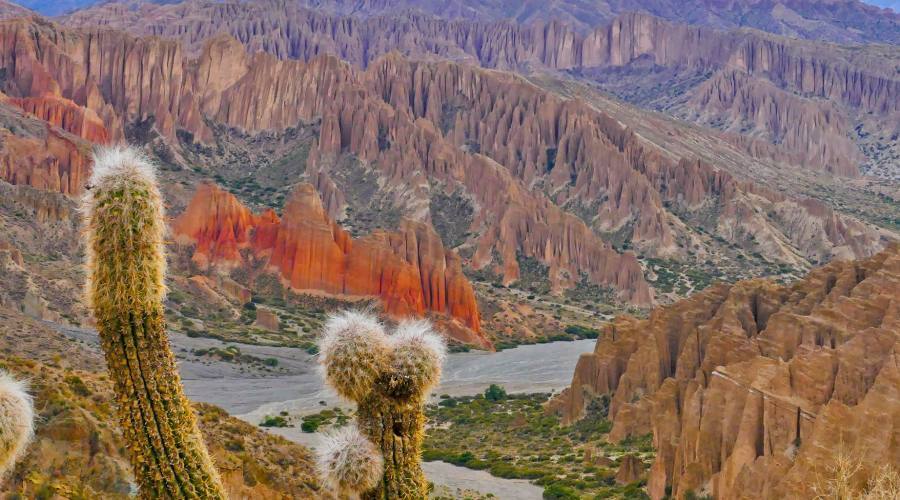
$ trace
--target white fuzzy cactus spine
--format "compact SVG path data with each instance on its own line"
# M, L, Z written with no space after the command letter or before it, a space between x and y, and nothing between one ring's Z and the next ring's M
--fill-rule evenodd
M319 469L326 485L340 498L358 497L362 493L375 487L382 477L384 462L380 452L371 441L366 438L355 425L347 425L326 436L325 440L318 452Z
M446 356L446 345L442 337L434 332L430 322L423 320L403 321L389 338L390 356L388 369L390 392L392 396L408 397L412 395L423 395L436 386L441 376L443 362Z
M27 390L27 385L23 382L17 380L5 372L0 371L0 480L6 477L24 453L33 436L34 428L34 418L33 401Z
M360 312L346 311L330 317L326 323L320 342L320 361L324 370L326 380L341 396L354 401L358 401L371 391L373 384L385 365L388 352L388 342L383 325L372 316Z

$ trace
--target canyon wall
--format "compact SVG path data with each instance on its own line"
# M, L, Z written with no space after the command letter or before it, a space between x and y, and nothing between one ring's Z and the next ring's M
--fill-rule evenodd
M635 247L652 255L677 257L684 251L673 228L682 225L663 206L669 202L691 212L715 205L723 211L715 230L728 241L749 246L771 260L791 263L827 259L834 255L867 255L884 245L880 234L855 221L737 181L712 165L687 159L675 161L605 114L579 101L562 99L515 76L452 63L413 63L393 53L380 59L362 73L333 57L321 56L308 61L284 61L264 53L248 54L236 40L223 34L208 40L198 60L186 60L178 42L134 37L110 30L58 31L54 26L11 21L0 24L0 38L10 45L0 61L10 74L7 90L17 98L55 92L104 118L111 137L116 137L125 125L150 121L163 136L174 139L176 128L201 143L213 140L207 119L252 134L321 120L319 138L310 152L307 168L333 219L341 208L327 169L342 155L351 154L373 168L414 220L429 224L431 216L426 208L431 189L462 188L480 208L473 222L474 268L497 265L506 284L519 279L518 256L534 257L549 268L553 288L559 292L586 277L593 283L616 288L624 300L649 305L652 297L634 255L613 252L596 234L624 231ZM839 222L822 236L795 234L756 208L759 197L769 205L780 205L805 227L827 227L835 217Z
M862 159L859 151L848 138L852 131L850 116L858 112L886 116L897 112L900 81L881 62L884 58L897 59L890 52L870 47L849 49L776 36L749 30L729 31L679 24L646 14L624 13L589 31L578 30L568 23L549 18L528 24L470 19L445 19L404 12L367 17L348 17L277 2L258 1L240 4L209 2L144 7L136 12L115 4L75 14L64 21L73 26L111 25L156 35L181 39L193 53L199 53L205 41L223 31L239 39L249 50L268 52L280 58L310 59L326 52L364 68L384 54L396 50L414 57L470 62L491 68L529 72L536 66L567 72L590 80L599 69L628 68L619 78L631 79L640 87L641 79L661 68L669 68L681 74L662 88L681 88L690 98L677 100L678 116L693 117L705 125L721 126L757 137L788 151L774 159L843 175L855 175ZM707 95L713 86L731 102L739 97L745 106L720 106ZM805 121L825 128L811 142ZM692 87L712 74L713 81L700 90ZM670 100L674 97L656 88L656 99ZM821 99L840 105L839 114ZM799 118L801 127L786 126ZM823 121L822 113L835 118Z
M4 124L0 132L0 179L9 183L71 195L80 195L90 174L90 142L67 132L61 126L67 126L77 132L85 132L90 136L96 133L102 134L103 128L92 128L93 123L66 106L58 107L53 100L28 100L24 102L0 94L0 123ZM41 113L41 119L31 114L29 110ZM54 121L45 121L44 116Z
M900 425L896 409L900 396L900 246L895 244L880 254L863 261L837 261L816 270L794 285L785 286L761 279L713 287L673 305L655 310L646 321L621 316L605 327L593 353L580 357L571 386L550 405L570 422L583 417L587 401L602 394L610 394L611 440L652 432L657 454L647 485L652 498L662 498L668 485L676 497L691 491L721 498L781 498L810 496L814 481L840 453L863 460L862 470L852 478L862 484L883 464L900 462L900 448L895 438Z
M0 41L6 48L0 55L0 66L8 70L7 93L18 98L49 93L69 99L103 117L111 137L119 137L127 124L151 122L162 135L174 141L176 129L186 132L196 141L210 141L213 133L204 120L208 118L250 133L283 130L303 121L322 120L322 131L316 148L310 156L312 169L325 156L349 153L378 167L392 182L408 182L417 178L467 185L482 207L491 207L482 214L481 264L485 266L496 248L502 256L506 281L517 279L517 251L538 259L554 269L557 288L571 285L585 272L594 283L616 287L625 300L647 305L652 299L635 257L614 253L577 218L563 212L545 198L522 187L497 164L452 146L432 125L401 114L376 97L368 95L351 67L330 56L308 62L282 61L264 54L247 54L235 39L220 36L210 40L198 61L186 61L178 42L151 38L133 38L119 31L99 30L61 32L51 25L11 21L0 24ZM506 204L496 196L507 196ZM551 227L547 221L560 222Z
M305 6L340 15L367 18L394 16L408 12L420 12L448 20L477 21L494 21L512 19L525 25L557 20L574 27L577 32L586 32L610 22L617 16L630 12L643 12L675 22L725 29L749 27L787 36L844 43L900 43L900 15L868 4L846 0L827 2L811 0L797 0L742 2L721 2L706 0L634 0L627 2L603 0L588 2L577 0L566 0L549 3L541 0L524 0L519 2L472 0L435 1L419 0L390 1L380 0L309 0L291 2L272 0L266 3L269 12ZM111 3L77 11L68 17L80 23L94 22L99 23L120 16L137 16L160 9L141 5L135 10L130 3ZM179 10L177 5L167 9ZM118 16L110 15L119 10Z
M211 184L205 184L200 187L185 211L172 225L177 242L195 245L192 260L204 269L212 265L228 267L248 264L246 258L261 259L265 266L281 276L285 284L298 291L310 291L347 296L374 296L380 299L387 313L398 317L423 316L427 311L445 315L459 323L448 331L457 340L490 349L491 344L481 332L480 318L473 288L463 274L459 257L443 246L439 237L429 225L404 220L397 232L379 231L355 240L326 214L318 194L310 184L300 184L287 203L281 218L271 211L258 215L252 213L232 195Z

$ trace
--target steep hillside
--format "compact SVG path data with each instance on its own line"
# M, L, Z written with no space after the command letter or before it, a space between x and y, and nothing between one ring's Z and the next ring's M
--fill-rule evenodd
M410 234L400 221L410 220L434 241L456 253L471 281L540 290L557 297L581 288L609 294L615 300L644 307L653 301L652 284L662 300L701 289L716 279L730 280L764 273L789 277L811 264L839 256L867 256L883 247L892 234L838 213L818 201L787 195L734 176L689 147L677 154L657 147L609 114L579 98L567 99L513 75L447 62L412 62L394 53L371 62L364 72L326 55L303 62L247 53L238 41L223 35L209 39L196 60L186 56L179 42L152 37L138 39L112 29L67 30L42 22L11 21L0 24L0 66L7 71L4 90L10 96L8 105L23 108L16 120L51 119L50 131L65 130L96 141L126 139L143 144L162 161L175 214L186 206L194 183L211 177L233 189L254 208L288 209L284 203L295 185L306 182L316 188L326 217L348 228L352 237L387 238L387 246L398 248L388 233ZM274 261L295 290L308 287L306 280L289 278L298 268ZM4 176L19 185L48 186L16 170ZM424 299L423 309L444 311L439 300ZM474 326L471 306L460 306L465 323ZM240 316L240 309L228 306L229 315ZM51 161L40 167L56 173Z
M34 71L49 72L52 86L67 94L97 97L81 102L111 117L107 126L113 136L125 133L125 124L151 120L162 136L174 140L176 128L200 144L213 141L213 131L202 116L251 133L286 129L304 121L322 120L317 145L310 151L306 169L325 200L329 215L335 216L343 208L342 197L327 169L334 166L336 155L349 153L376 168L408 216L424 222L430 219L420 203L428 203L429 190L402 193L416 185L415 178L447 185L447 191L463 188L481 208L472 228L479 227L477 268L492 262L494 249L501 255L505 279L512 282L517 276L516 252L541 260L553 269L555 286L562 286L584 273L595 283L617 287L624 298L646 304L651 298L634 255L619 256L589 231L582 221L558 209L549 199L530 191L506 169L489 158L465 152L442 138L434 126L400 113L374 95L367 95L354 71L332 58L322 58L307 64L299 62L283 63L263 55L250 56L228 39L214 39L196 65L182 58L179 44L157 39L132 39L119 32L99 31L93 35L74 31L63 46L51 42L58 34L53 27L10 23L0 28L11 45L30 55L0 57L12 76L9 82L11 94L33 94ZM88 41L108 47L102 60L90 61L101 52L87 50ZM26 33L36 27L41 52ZM569 238L574 231L584 236L575 240ZM46 66L25 63L42 59ZM93 68L104 68L103 73L92 74ZM88 58L87 64L74 64ZM114 89L103 95L103 88Z
M585 1L567 0L548 4L535 0L527 0L522 2L461 0L446 2L430 0L405 0L397 3L380 0L305 0L305 4L349 14L373 15L413 9L450 18L477 19L513 19L521 23L558 19L584 29L607 23L613 16L632 11L644 12L673 21L722 28L750 27L789 36L843 42L868 41L898 43L900 39L900 19L896 13L882 10L855 0L842 0L823 2L812 0L763 1L743 0L728 2L719 2L708 0L634 0L630 1L602 0Z
M393 49L415 57L435 56L475 62L486 67L531 72L537 67L550 68L593 83L627 101L772 145L776 160L847 176L856 175L860 169L897 179L895 164L899 157L897 108L900 80L882 60L897 61L896 50L878 45L845 47L812 43L749 30L725 31L676 24L644 14L623 14L586 33L554 18L531 24L441 19L419 14L400 13L366 18L341 17L271 0L240 3L196 2L163 6L145 5L136 10L127 5L111 4L78 13L64 20L71 26L112 26L180 39L197 52L205 40L224 30L243 42L251 51L264 51L282 58L309 59L320 53L332 53L362 67ZM747 145L747 152L759 155L759 146Z
M0 19L3 19L19 17L28 17L35 14L34 12L16 3L9 2L5 0L0 0Z
M834 262L813 272L793 285L785 286L762 279L715 286L688 299L654 311L647 320L620 317L605 327L593 353L581 356L570 387L550 406L570 421L583 417L591 399L604 394L612 395L609 414L613 422L611 440L652 433L657 455L648 484L652 498L661 498L669 488L678 497L690 491L709 493L718 498L780 498L809 496L816 474L822 474L839 453L863 459L863 467L852 479L862 485L883 464L900 464L900 450L896 441L900 380L900 308L900 246L896 245L867 260Z

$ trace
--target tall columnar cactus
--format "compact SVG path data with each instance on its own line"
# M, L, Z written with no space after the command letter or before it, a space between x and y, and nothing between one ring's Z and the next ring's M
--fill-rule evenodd
M86 200L86 224L88 264L88 296L96 321L110 376L113 380L119 417L142 498L225 498L224 489L199 432L191 406L184 395L165 329L163 301L166 290L164 283L166 264L164 252L165 223L161 198L152 166L139 153L127 148L111 148L99 152L95 157L91 187Z
M33 427L34 417L32 400L26 389L25 384L15 379L5 372L0 371L0 482L4 479L24 452L33 435Z
M443 340L426 321L409 321L401 323L392 335L387 335L382 324L372 317L357 312L345 312L328 319L320 344L320 358L327 382L341 395L357 403L357 427L381 453L382 461L367 460L364 450L353 452L354 462L367 470L357 471L336 453L348 439L340 434L322 448L320 462L325 467L324 475L346 497L352 488L347 485L357 485L355 493L366 499L419 499L427 497L427 482L421 468L421 449L424 427L424 408L426 395L439 381L446 348ZM374 486L355 478L379 474L373 471L380 471L380 479ZM353 476L348 480L344 479L351 471Z

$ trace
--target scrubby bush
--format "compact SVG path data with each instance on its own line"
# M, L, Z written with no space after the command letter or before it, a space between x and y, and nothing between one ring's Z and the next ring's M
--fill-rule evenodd
M275 416L270 416L266 415L263 419L259 425L262 427L288 427L288 422L284 417L279 415Z
M496 384L491 384L488 389L485 390L484 395L484 399L491 401L501 401L507 399L507 394L504 388Z

